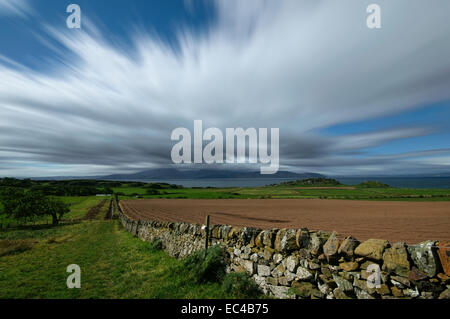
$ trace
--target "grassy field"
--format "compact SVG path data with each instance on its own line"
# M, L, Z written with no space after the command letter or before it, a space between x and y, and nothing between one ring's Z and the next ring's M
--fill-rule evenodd
M62 201L71 205L70 208L70 212L64 216L64 219L78 219L84 217L88 209L97 205L105 199L105 197L89 196L76 196L74 197L57 197Z
M221 282L207 282L199 284L191 281L183 270L182 261L168 256L161 250L156 250L148 243L135 238L123 229L117 220L108 221L89 221L52 227L40 227L34 229L0 232L0 298L234 298L236 294L225 292ZM66 285L67 276L66 267L75 263L81 267L81 289L68 289ZM2 255L2 241L26 248Z
M356 187L345 187L344 185L326 189L326 188L303 186L286 186L282 185L276 186L255 187L245 188L191 188L169 189L158 190L159 194L151 195L146 194L147 189L143 187L129 187L125 184L121 187L114 188L115 193L121 193L120 198L131 198L135 197L148 198L182 198L201 199L256 198L272 198L276 199L291 198L305 199L310 198L335 199L374 200L385 200L428 201L450 201L450 189L417 189L395 188L388 187L384 188Z

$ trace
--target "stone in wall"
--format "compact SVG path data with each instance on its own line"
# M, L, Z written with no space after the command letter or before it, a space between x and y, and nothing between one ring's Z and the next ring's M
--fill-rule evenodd
M269 288L272 293L276 298L283 299L292 299L293 295L289 294L289 288L287 287L272 285L268 285Z
M336 299L351 299L351 297L346 294L343 290L339 288L335 288L333 291L333 294Z
M278 234L279 229L275 228L273 228L266 231L264 231L263 239L263 243L265 247L275 248L274 247L274 245L277 232Z
M264 232L266 231L261 231L263 232L258 233L255 238L255 245L256 247L263 248L264 246L263 240Z
M296 275L299 280L305 281L309 280L313 278L313 273L308 270L308 269L301 266L297 269Z
M253 262L249 260L245 260L241 259L240 262L241 265L249 275L253 275L255 270L255 266L254 262Z
M441 293L438 299L450 299L450 289L447 289Z
M382 259L383 254L384 250L388 245L388 241L384 240L376 239L370 239L366 241L357 246L355 250L355 254L361 256L374 260L378 261Z
M296 231L296 243L298 248L308 248L310 244L310 240L311 240L309 232L307 228L303 228Z
M279 264L283 259L283 256L281 254L277 253L273 255L273 260L275 264Z
M408 257L407 251L404 243L395 243L391 248L387 248L383 255L383 259L384 263L383 266L383 270L394 273L398 275L407 277L410 272L410 263Z
M263 251L263 258L267 261L271 260L273 255L274 255L275 250L267 246L266 246Z
M323 245L328 239L330 237L330 233L325 231L316 231L318 232L313 232L309 234L310 238L308 248L309 253L315 256L319 255L322 251Z
M296 249L297 248L296 239L296 231L292 229L282 229L277 232L274 245L276 251L287 253Z
M242 231L242 227L232 227L230 231L228 232L227 236L229 240L235 240L239 239L241 231Z
M341 262L339 265L339 267L343 270L348 272L356 270L359 268L359 264L357 262L351 261L349 262Z
M227 239L232 229L232 226L231 226L226 225L221 227L220 238L223 239Z
M269 266L263 265L257 265L257 272L260 277L266 277L270 276L271 270Z
M241 238L240 238L244 246L245 245L251 244L251 246L254 246L256 234L257 235L261 230L249 227L243 227L240 234Z
M286 260L286 267L289 272L295 272L298 264L298 258L294 256L288 256Z
M438 263L436 253L436 241L429 240L421 243L417 245L411 246L408 247L408 251L414 263L418 269L429 277L434 277L437 273L438 267Z
M338 288L344 292L353 291L353 285L347 280L341 277L334 274L333 273L333 278Z
M285 271L285 268L281 263L279 264L272 270L271 275L276 278L281 277Z
M294 290L295 294L304 299L310 299L323 298L324 294L313 284L309 282L302 282L294 281L292 285L292 289Z
M410 280L407 278L399 276L391 276L390 279L391 284L395 287L401 289L409 288L411 285Z
M354 251L356 247L360 244L360 242L351 236L349 236L345 238L341 244L338 250L338 254L342 254L350 257L354 255Z
M210 234L211 238L215 239L219 239L221 234L220 235L221 226L219 225L213 225L210 229Z
M323 250L324 254L327 258L334 256L338 253L338 249L340 245L340 242L337 236L337 232L333 232L330 236L326 242L323 246Z

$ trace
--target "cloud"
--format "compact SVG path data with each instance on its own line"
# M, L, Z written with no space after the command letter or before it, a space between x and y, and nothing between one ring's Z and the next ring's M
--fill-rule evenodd
M170 164L170 132L177 127L192 128L193 120L202 119L205 127L280 127L280 161L289 170L313 170L325 173L395 171L398 166L449 170L445 162L421 164L417 161L400 160L366 155L366 149L395 141L434 133L427 127L389 127L378 130L331 136L324 135L321 131L332 126L385 117L450 99L450 28L447 15L450 3L444 0L428 5L421 1L379 1L382 8L382 29L370 31L365 24L367 14L365 1L332 2L328 1L226 1L216 2L217 20L201 34L185 28L178 31L179 48L175 50L155 36L140 32L131 34L134 43L130 46L108 42L94 26L77 31L46 28L45 38L58 43L53 59L44 72L32 71L15 67L4 59L0 63L0 175L12 172L37 175L49 174L53 164L55 172L67 175ZM50 165L40 170L39 165Z
M28 13L30 13L32 9L28 1L29 0L0 0L0 16L17 16L26 17Z

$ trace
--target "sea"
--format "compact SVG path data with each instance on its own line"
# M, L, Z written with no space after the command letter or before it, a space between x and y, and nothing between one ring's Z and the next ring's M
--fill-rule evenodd
M150 179L140 180L135 180L133 181L148 182L163 182L165 183L181 185L185 187L215 187L219 188L236 187L256 187L282 183L283 182L295 180L291 178L224 178L220 179L162 179L154 180ZM440 189L450 189L450 177L365 177L332 177L334 178L343 184L350 185L356 185L367 180L376 181L389 185L393 187L404 188Z

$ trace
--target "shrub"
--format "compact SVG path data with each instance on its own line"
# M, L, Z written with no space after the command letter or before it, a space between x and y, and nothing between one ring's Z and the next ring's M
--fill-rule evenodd
M143 253L149 254L162 250L162 241L158 238L156 238L150 242L143 242L145 241L140 242L138 246L137 247L138 250Z
M247 274L243 273L228 273L225 277L223 281L222 287L225 293L231 294L237 298L240 299L258 298L262 294L258 286Z
M362 188L390 188L390 186L377 181L365 181L356 186Z
M161 249L163 248L161 239L157 238L155 238L150 244L150 248L155 251L159 250L163 250Z
M205 258L205 250L201 250L194 253L185 258L182 263L180 271L185 272L187 277L191 280L197 283L211 281L213 282L222 280L225 274L224 251L220 245L216 245L208 249Z
M160 195L160 192L158 190L154 189L147 189L146 192L147 195Z
M287 186L338 186L342 185L340 182L334 179L324 178L310 178L308 179L299 180L284 182L283 182L278 185ZM273 184L274 186L277 184Z

